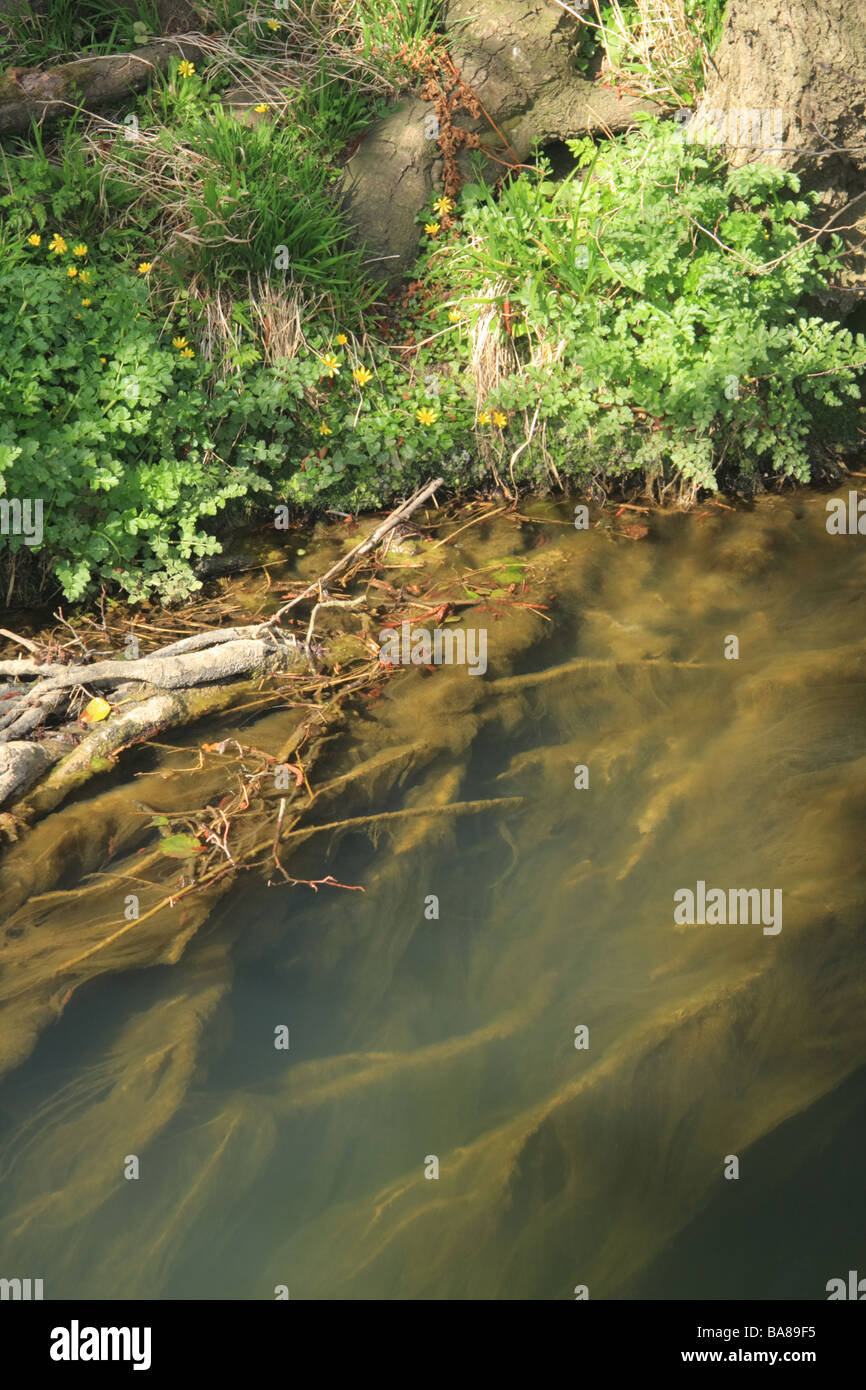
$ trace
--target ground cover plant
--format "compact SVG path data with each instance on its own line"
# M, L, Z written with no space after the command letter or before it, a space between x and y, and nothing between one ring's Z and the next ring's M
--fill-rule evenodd
M7 591L40 584L75 600L106 584L134 597L180 598L197 586L196 564L219 547L223 532L287 502L297 512L382 506L434 470L455 488L631 487L687 501L731 478L744 488L811 476L821 441L843 442L856 431L859 374L866 344L804 307L839 267L840 242L813 233L811 204L792 175L756 165L730 170L718 152L687 140L681 123L650 120L618 140L573 141L574 171L555 182L545 161L503 177L494 189L476 179L454 199L439 192L419 216L419 258L411 281L386 297L364 275L361 255L333 193L342 157L387 99L411 87L442 41L432 3L289 6L278 18L229 2L207 9L202 61L177 60L124 114L68 121L56 130L5 143L0 164L0 497L44 499L44 542L38 560L24 535L4 535ZM694 27L691 57L704 52L722 8L687 4L682 13ZM636 64L620 45L618 64Z

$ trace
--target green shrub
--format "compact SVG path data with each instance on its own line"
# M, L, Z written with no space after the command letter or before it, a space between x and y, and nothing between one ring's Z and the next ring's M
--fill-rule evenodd
M84 243L45 238L30 247L31 263L5 266L0 274L0 491L9 497L43 500L44 545L55 561L55 573L68 599L79 598L97 578L111 578L137 597L152 588L166 596L187 593L192 583L191 561L219 548L199 523L264 482L252 470L219 457L202 409L201 370L189 348L164 342L148 311L145 277L84 252ZM5 539L13 551L25 544L21 537Z
M471 321L496 309L492 347L511 368L484 405L509 413L517 423L535 413L556 445L556 470L573 477L591 469L610 477L636 469L651 478L680 480L684 492L716 488L720 465L748 480L762 470L805 481L810 478L810 436L818 417L830 417L841 432L859 394L856 369L866 361L866 340L802 311L799 304L837 269L838 237L823 251L797 228L811 213L812 199L798 196L797 176L760 165L729 169L704 148L684 143L678 128L648 120L639 134L595 148L589 140L570 142L584 172L553 184L542 170L506 183L498 200L481 184L463 189L459 232L444 246L432 243L417 272L440 292L443 323L447 305L458 305ZM520 457L516 475L541 479L546 469L536 435ZM511 335L507 340L499 311L506 300L511 308Z

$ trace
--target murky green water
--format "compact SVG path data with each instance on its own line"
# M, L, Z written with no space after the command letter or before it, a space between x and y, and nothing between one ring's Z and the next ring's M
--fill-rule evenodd
M866 1265L862 1160L866 1137L863 813L866 800L866 537L828 536L821 496L739 510L652 517L647 539L501 519L465 533L459 563L525 551L552 623L525 609L474 616L487 630L487 673L407 671L357 715L330 755L334 772L378 758L376 775L349 784L338 815L422 808L430 814L374 823L332 843L314 836L292 865L297 877L333 876L366 892L267 887L251 878L219 900L210 916L144 924L109 953L101 976L81 986L58 1016L67 982L61 966L99 937L62 888L15 912L3 944L1 1049L9 1070L0 1088L0 1275L44 1277L46 1297L273 1298L276 1285L297 1299L572 1298L579 1284L593 1297L825 1298L826 1280ZM782 890L782 925L674 925L674 893L709 888ZM138 784L102 792L122 843L131 796L155 803L160 770L150 759ZM82 799L51 819L76 841L85 868L92 800ZM278 747L292 720L272 712L243 737L263 748ZM454 816L455 804L504 797L520 803ZM289 1051L273 1046L278 1026L289 1027ZM139 1158L138 1180L123 1177L129 1155ZM587 766L589 786L575 788L576 766ZM140 969L141 950L162 963Z

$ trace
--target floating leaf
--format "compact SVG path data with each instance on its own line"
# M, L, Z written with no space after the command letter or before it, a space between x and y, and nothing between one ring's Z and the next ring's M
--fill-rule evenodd
M81 716L81 722L86 724L100 722L106 719L111 712L111 705L106 701L97 696L89 701L84 711Z
M186 858L195 853L200 851L203 847L195 837L187 834L176 834L162 838L157 849L164 855L175 858Z

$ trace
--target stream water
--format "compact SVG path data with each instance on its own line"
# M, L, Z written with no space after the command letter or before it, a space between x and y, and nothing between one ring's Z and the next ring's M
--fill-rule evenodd
M355 713L328 752L329 773L371 768L348 788L337 815L424 811L308 841L292 864L297 877L334 877L364 890L268 886L249 875L201 914L128 933L68 998L60 965L96 938L73 874L14 910L1 947L0 1276L44 1278L45 1297L138 1298L349 1299L571 1299L580 1285L594 1298L825 1298L826 1281L866 1265L862 1156L866 1148L863 810L866 802L866 539L827 534L824 497L805 494L741 509L652 516L645 539L603 525L576 532L567 508L537 506L532 522L501 518L465 531L452 562L467 568L495 555L522 556L546 614L494 605L471 619L487 631L487 671L407 669ZM97 869L87 849L98 816L122 829L135 801L171 800L163 776L191 755L156 749L138 756L136 782L106 780L51 816L52 830L34 831L27 862L38 865L61 833L78 837L81 869ZM739 924L677 922L676 894L767 889L765 915ZM276 712L219 729L264 749L279 747L296 714ZM510 802L455 815L455 805L497 798Z

